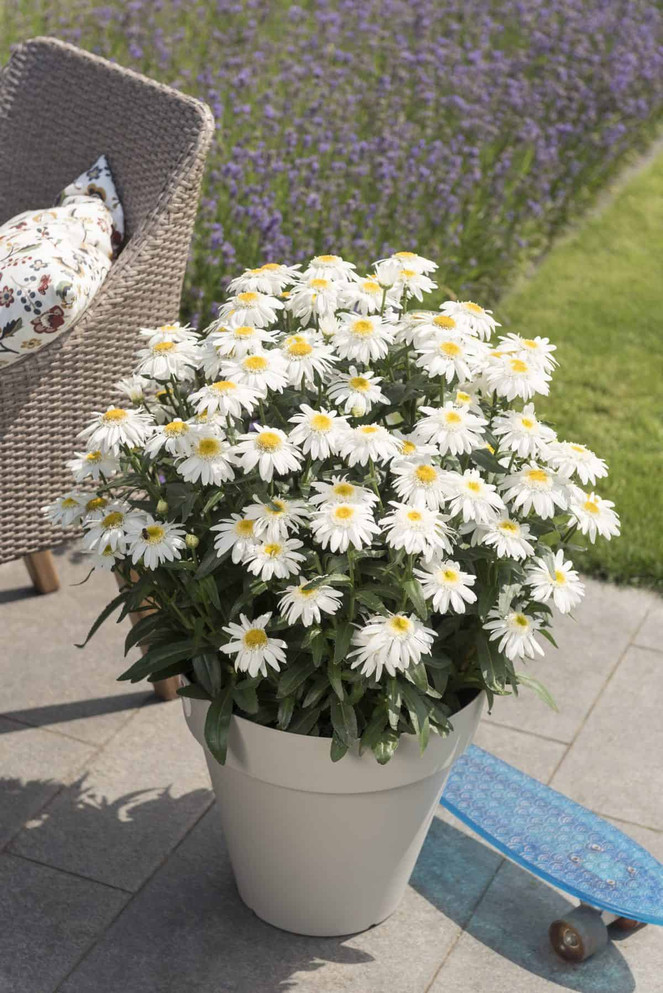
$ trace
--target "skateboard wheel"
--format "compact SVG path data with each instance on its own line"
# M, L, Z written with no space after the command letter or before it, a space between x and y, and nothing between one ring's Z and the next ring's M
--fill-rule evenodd
M618 917L610 923L608 927L609 933L613 931L624 936L629 933L632 933L645 927L647 923L623 917Z
M559 957L570 962L583 962L608 944L608 931L599 911L587 906L580 906L562 918L553 922L549 930L550 941L554 950Z

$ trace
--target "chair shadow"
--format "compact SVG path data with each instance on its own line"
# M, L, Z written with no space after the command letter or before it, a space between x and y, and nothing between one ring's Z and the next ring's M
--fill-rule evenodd
M470 835L435 817L409 883L441 912L461 926L475 939L521 968L560 986L581 993L632 993L635 989L635 981L630 968L617 948L611 942L603 952L581 964L565 963L556 956L549 944L548 931L549 924L575 906L561 894ZM477 895L475 900L466 898L473 893Z

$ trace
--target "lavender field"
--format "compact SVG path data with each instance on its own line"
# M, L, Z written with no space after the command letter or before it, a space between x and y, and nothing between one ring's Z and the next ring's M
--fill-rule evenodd
M494 301L525 254L540 251L599 188L627 151L644 143L663 108L663 13L656 3L639 0L337 0L291 4L275 0L130 0L96 5L82 0L7 0L0 24L0 56L7 58L11 44L38 33L58 35L208 100L217 121L217 135L209 169L185 299L185 312L195 320L210 313L224 280L244 266L266 261L298 260L323 249L347 255L360 263L399 248L413 248L441 262L440 282L452 291Z

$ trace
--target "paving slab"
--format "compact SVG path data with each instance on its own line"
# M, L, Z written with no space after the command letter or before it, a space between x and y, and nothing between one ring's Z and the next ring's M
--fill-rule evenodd
M52 993L128 900L128 896L116 890L4 853L0 859L0 989L5 993ZM93 985L87 993L94 993Z
M179 700L168 703L155 702L139 710L123 729L89 766L84 779L61 791L45 806L39 825L27 825L13 840L11 850L44 863L131 891L136 890L175 846L211 803L209 779L202 751L191 735L184 721Z
M138 654L133 653L126 664L123 655L124 639L129 628L128 619L118 626L112 618L104 624L85 649L77 649L74 644L82 642L96 616L118 592L112 575L97 570L83 586L72 586L84 579L89 570L85 557L73 546L55 556L62 587L55 594L39 595L26 586L26 573L22 560L0 565L0 611L2 619L3 650L0 656L0 679L2 686L2 713L13 720L33 726L46 726L88 743L103 744L118 730L136 708L151 697L150 689L117 682L117 677Z
M553 711L530 690L523 688L518 697L496 698L493 715L498 723L529 731L564 742L570 743L581 726L605 682L653 605L658 602L655 595L647 591L617 587L587 578L585 598L575 613L576 621L566 615L556 618L555 635L560 650L546 644L546 657L531 664L527 670L551 690L560 712Z
M660 766L663 753L663 656L645 649L630 647L554 777L551 785L595 811L655 829L663 829L663 792Z
M423 993L496 870L496 856L442 823L431 833L422 860L436 864L437 877L426 895L410 887L402 905L391 918L366 933L345 938L310 938L288 934L260 921L238 898L215 811L210 811L139 894L62 988L62 993L145 993L180 993L184 989L201 993L278 993L292 989L302 993L337 993ZM440 911L445 889L450 893L446 914ZM439 847L447 843L447 858L441 868ZM467 886L458 885L465 877Z
M553 740L547 739L516 729L500 726L489 717L481 722L474 739L474 743L541 782L548 782L568 747L564 744Z
M35 815L61 787L63 783L71 782L76 773L95 753L95 749L76 740L38 728L28 727L0 717L0 849L20 829L24 822Z
M636 645L660 652L663 652L663 599L659 598L652 606L646 616L634 640Z

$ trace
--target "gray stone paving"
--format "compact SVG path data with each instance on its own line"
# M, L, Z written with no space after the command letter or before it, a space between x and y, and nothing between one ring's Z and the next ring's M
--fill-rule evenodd
M213 809L204 759L184 726L178 703L156 703L148 689L117 682L126 625L107 624L85 650L73 648L115 588L112 576L95 575L85 586L73 587L87 572L75 550L56 556L63 589L48 597L33 596L20 561L0 568L0 993L338 993L541 993L562 988L590 993L659 993L663 988L663 933L652 926L611 947L602 956L575 967L560 962L548 948L547 923L569 906L567 898L510 864L442 811L434 822L402 906L388 921L364 934L338 940L295 937L262 923L239 901ZM576 624L564 618L559 627L559 652L550 651L537 672L558 699L560 714L551 713L531 694L499 702L479 728L478 743L607 817L663 859L663 601L652 593L591 583Z

